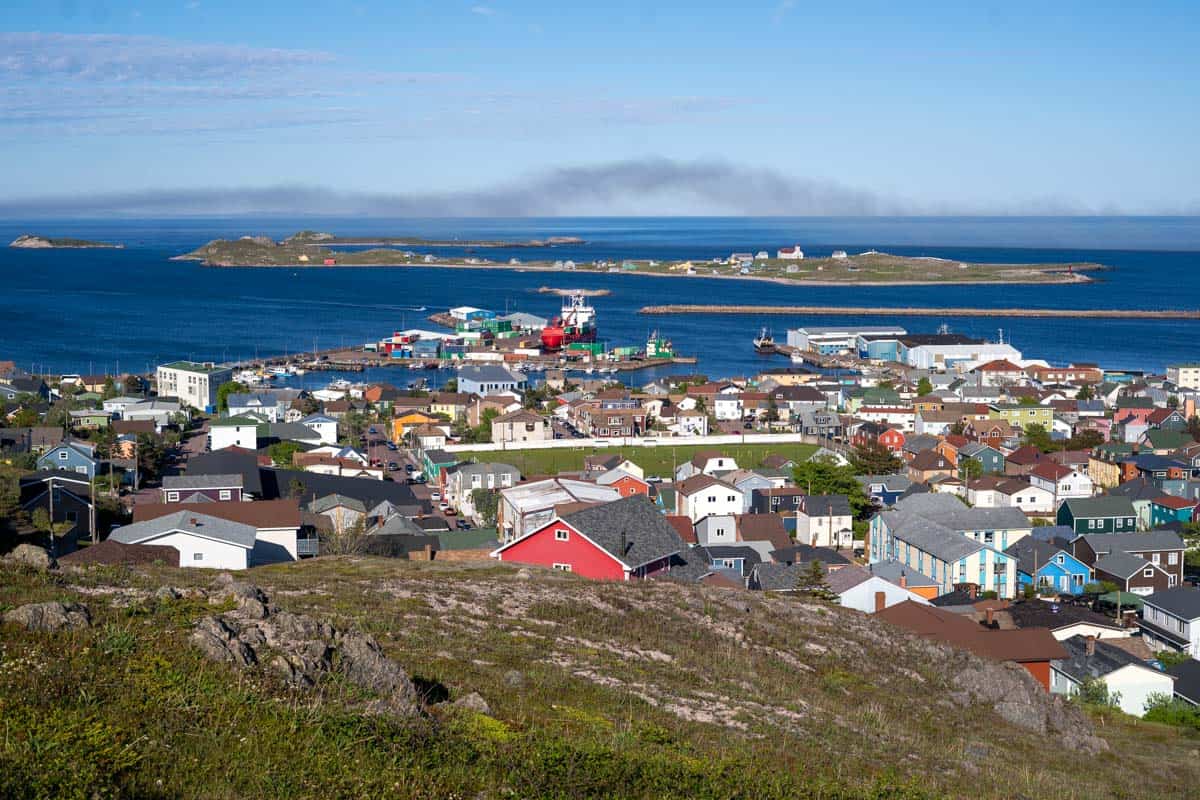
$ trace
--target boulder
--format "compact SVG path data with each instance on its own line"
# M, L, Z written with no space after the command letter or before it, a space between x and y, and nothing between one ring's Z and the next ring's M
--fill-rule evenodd
M490 706L478 692L472 692L457 700L451 704L455 707L462 708L482 714L491 714Z
M196 625L190 639L210 660L228 662L245 667L257 662L257 654L251 646L237 638L240 631L221 618L210 616L201 619Z
M24 566L41 571L47 570L56 566L56 562L49 554L46 549L32 544L24 543L19 545L6 555L3 560L7 563Z
M173 587L167 586L161 586L154 592L153 596L156 601L167 602L177 600L182 597L181 593Z
M86 607L77 603L46 602L20 606L3 614L3 622L22 626L31 631L54 632L66 629L75 629L91 627L91 615Z

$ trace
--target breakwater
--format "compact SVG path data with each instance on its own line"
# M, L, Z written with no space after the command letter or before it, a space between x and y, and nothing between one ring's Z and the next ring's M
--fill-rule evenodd
M1022 308L902 307L797 306L751 305L699 305L675 304L642 307L638 313L650 315L705 314L752 315L756 314L830 316L899 316L1084 318L1191 320L1200 320L1200 310L1184 309L1157 310L1115 309L1034 309Z

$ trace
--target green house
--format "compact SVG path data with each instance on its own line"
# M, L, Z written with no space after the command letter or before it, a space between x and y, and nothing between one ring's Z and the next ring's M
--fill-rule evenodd
M1136 512L1130 500L1125 497L1102 496L1087 498L1077 498L1066 500L1059 508L1057 514L1057 524L1069 527L1077 534L1120 533L1133 533L1136 529Z
M1028 406L1015 404L990 405L989 418L994 419L1002 419L1015 426L1019 426L1024 429L1032 424L1036 424L1047 430L1051 429L1054 418L1054 408L1047 406Z

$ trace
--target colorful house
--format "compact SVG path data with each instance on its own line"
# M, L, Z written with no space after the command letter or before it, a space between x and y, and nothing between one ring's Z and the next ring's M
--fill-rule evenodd
M577 574L596 580L628 580L644 578L670 569L671 558L688 548L679 534L648 498L642 495L635 495L553 519L548 523L498 548L491 555L500 561L536 565Z
M94 445L74 440L68 440L45 452L37 460L37 466L39 470L67 471L86 476L90 480L96 476L99 461L95 457Z
M1151 501L1150 506L1150 528L1157 528L1173 523L1192 522L1196 515L1196 510L1200 502L1170 495L1164 495Z
M1089 566L1056 543L1036 540L1032 537L1027 537L1010 546L1005 552L1017 559L1017 580L1020 587L1032 584L1038 588L1047 587L1061 594L1081 594L1092 579L1092 571Z
M1136 512L1129 498L1110 496L1100 496L1088 498L1074 498L1064 501L1058 509L1056 523L1070 527L1076 534L1125 533L1133 533L1136 529Z
M975 461L981 465L983 474L1003 474L1005 470L1005 457L1000 451L986 444L978 442L972 442L964 445L958 450L960 472L962 468L961 460L966 459Z

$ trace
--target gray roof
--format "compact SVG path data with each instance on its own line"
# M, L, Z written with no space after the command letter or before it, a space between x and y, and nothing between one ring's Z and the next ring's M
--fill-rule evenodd
M309 503L309 510L314 513L322 513L340 507L344 507L359 513L366 514L368 509L362 500L340 494L332 493L318 498Z
M283 422L284 423L270 423L267 427L269 437L276 438L283 440L311 440L319 436L314 430L303 424Z
M1178 534L1172 531L1150 531L1141 533L1115 534L1085 534L1080 537L1099 555L1114 552L1140 551L1138 552L1180 550L1184 549L1184 543Z
M458 373L458 379L486 383L524 383L524 378L516 375L506 368L493 365L469 365L463 367Z
M1086 518L1135 517L1136 513L1129 498L1109 495L1086 498L1077 498L1069 499L1064 502L1074 519Z
M1081 681L1091 678L1102 678L1123 667L1133 665L1154 671L1150 666L1123 650L1099 640L1094 641L1094 651L1092 655L1087 655L1087 637L1077 634L1060 642L1070 657L1063 659L1056 659L1053 663L1056 668L1077 681Z
M648 498L640 494L578 511L562 519L628 566L635 567L678 553L687 547L676 531Z
M1189 587L1177 587L1153 593L1144 598L1144 603L1161 609L1177 617L1187 620L1192 620L1200 618L1200 590Z
M971 531L991 529L1030 529L1032 525L1024 513L1015 507L986 508L970 508L953 495L942 493L915 494L900 501L897 510L920 516L956 531Z
M1020 571L1032 576L1056 555L1060 552L1068 552L1056 542L1042 541L1031 536L1022 538L1005 549L1005 553L1015 557Z
M1163 495L1163 490L1145 478L1138 478L1119 485L1109 490L1110 495L1122 497L1132 502L1154 500Z
M865 569L856 565L853 565L830 571L826 577L826 583L832 591L840 595L852 588L871 579L872 574Z
M843 495L809 495L803 500L807 515L811 517L830 516L849 516L851 512L848 498Z
M864 475L856 476L855 479L863 486L865 490L869 490L870 485L875 484L882 484L888 492L902 492L911 487L913 483L911 479L905 475L899 474L893 475Z
M916 570L894 561L884 561L871 564L868 568L871 573L899 586L902 576L905 580L908 588L938 586L939 584L931 578Z
M914 514L899 510L883 511L881 517L894 537L909 544L946 562L956 561L985 549L983 545L968 538L956 530Z
M241 474L185 474L181 475L166 476L162 477L162 489L167 490L182 490L236 488L241 489L243 485L243 478Z
M808 568L797 565L791 565L771 563L760 563L754 567L750 579L750 587L762 591L791 591L795 589L797 578L801 570Z
M457 473L465 475L501 475L508 474L519 478L521 472L514 466L499 462L463 462L448 469L447 473Z
M180 531L250 549L254 547L257 531L253 526L227 520L188 510L121 527L111 533L109 539L124 544L136 544L143 543L174 531Z
M254 405L265 407L273 407L277 405L276 399L272 396L267 394L249 393L231 393L227 398L227 405L231 407L248 407Z
M1148 561L1121 551L1117 551L1101 557L1094 563L1093 568L1097 571L1125 579L1129 578L1150 564Z

